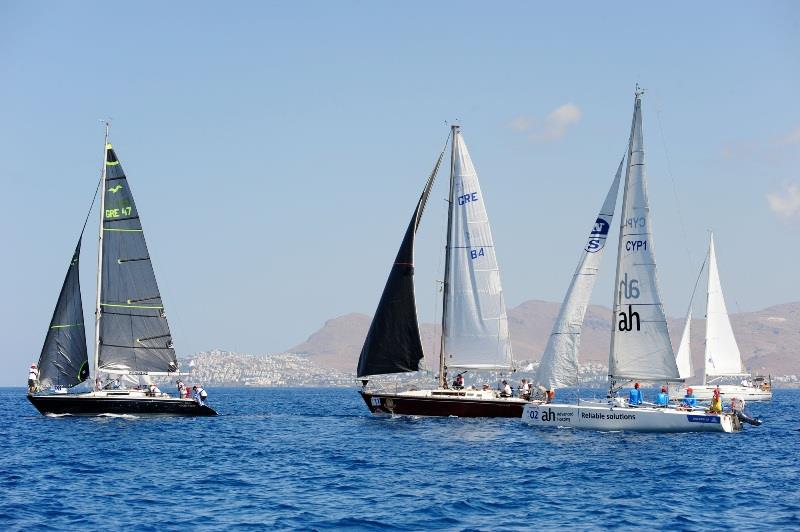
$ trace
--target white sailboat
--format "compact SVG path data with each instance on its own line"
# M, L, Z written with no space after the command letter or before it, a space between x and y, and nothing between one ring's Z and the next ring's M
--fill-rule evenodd
M621 430L661 432L731 432L739 427L738 420L731 414L714 415L698 411L684 411L673 408L659 408L627 405L623 398L613 397L623 385L632 381L667 382L681 382L659 291L652 234L651 215L647 194L641 114L641 91L637 88L627 157L613 302L613 318L609 363L610 399L606 401L580 401L576 404L532 403L525 406L521 420L530 425L602 430ZM567 367L574 368L577 346L554 353L546 352L547 357L559 360ZM562 309L571 307L573 298L580 303L588 300L589 295L584 291L570 288ZM559 364L544 360L541 380L546 380L548 368ZM572 384L572 379L560 380L557 376L552 379L553 384ZM580 328L582 317L572 326Z
M444 150L424 188L394 263L360 355L357 373L363 384L360 393L371 412L407 415L475 417L520 417L526 399L500 396L493 390L448 387L447 372L488 371L511 372L512 354L505 303L492 233L478 178L459 126L452 126L451 131L451 161L447 237L443 291L442 333L438 373L438 387L431 389L400 391L373 390L367 388L370 376L417 371L423 355L417 318L413 279L414 263L413 248L414 236L443 156Z
M723 398L737 398L749 400L768 400L772 399L771 383L763 377L751 378L744 365L738 345L735 338L723 295L717 263L713 234L711 234L708 255L708 277L706 306L705 369L702 384L691 386L697 400L711 400L715 387L719 386L720 394ZM678 357L680 365L682 360L690 358L689 347L689 323L692 317L690 312L680 346L686 346L686 352L682 358L680 350ZM687 391L685 386L673 390L676 397L683 397ZM724 383L732 379L740 380L739 384ZM685 379L692 375L690 373L684 376Z

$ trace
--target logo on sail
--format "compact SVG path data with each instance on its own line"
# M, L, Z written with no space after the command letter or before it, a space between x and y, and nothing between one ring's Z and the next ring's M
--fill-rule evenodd
M610 224L602 218L597 218L584 251L591 253L595 253L603 249L610 228Z
M123 188L124 188L123 185L119 184L121 185L115 185L117 186L108 189L108 191L112 193L116 193Z

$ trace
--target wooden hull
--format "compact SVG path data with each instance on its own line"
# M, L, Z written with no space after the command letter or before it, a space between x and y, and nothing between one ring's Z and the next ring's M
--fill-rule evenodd
M217 416L216 411L206 405L199 405L194 400L165 397L127 396L102 395L88 393L80 394L28 395L28 399L42 415L60 415L93 416L105 414L192 416Z
M706 414L701 411L680 411L675 409L640 407L635 408L613 406L595 403L577 405L555 404L532 404L525 407L522 420L529 425L549 427L567 427L581 429L608 431L658 432L667 433L692 432L732 432L740 430L740 423L733 413L720 415Z
M517 398L473 398L453 393L446 395L437 395L421 393L384 393L359 391L369 409L374 414L385 414L419 416L444 417L452 416L459 417L489 417L520 418L524 407L527 401Z

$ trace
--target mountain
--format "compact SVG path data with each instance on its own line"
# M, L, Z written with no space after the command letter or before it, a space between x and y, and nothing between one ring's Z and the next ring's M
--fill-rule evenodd
M747 367L753 371L775 375L800 374L800 301L774 306L758 311L731 315L734 332ZM371 319L368 315L354 313L329 320L303 343L287 350L291 353L304 354L318 365L353 373ZM559 308L559 303L531 300L509 310L509 325L515 358L520 361L527 360L538 361L544 348ZM607 364L610 335L610 310L601 306L590 306L587 310L581 342L581 362L596 361ZM438 325L422 324L421 331L427 366L434 369L437 365L439 344ZM694 368L702 368L705 319L695 318L692 324L692 346ZM682 331L684 318L669 319L669 325L676 350Z

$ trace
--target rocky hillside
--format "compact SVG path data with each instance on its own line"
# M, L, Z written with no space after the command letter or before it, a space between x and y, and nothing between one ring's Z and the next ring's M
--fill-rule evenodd
M800 374L800 302L773 306L759 311L732 315L732 324L746 365L751 370L778 375ZM370 322L370 317L362 314L349 314L328 321L304 342L287 350L292 353L305 354L318 365L348 372L353 372ZM558 311L559 303L531 300L509 310L509 322L515 356L518 360L539 360ZM589 306L584 324L581 357L583 361L607 362L610 334L610 309L598 306ZM422 324L423 345L429 367L435 367L438 354L438 328L431 324ZM695 368L702 366L705 319L694 319L692 325L692 347ZM670 328L676 348L679 342L684 319L670 319Z

